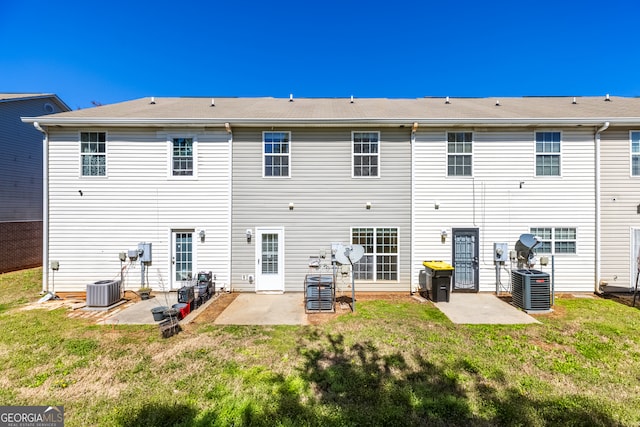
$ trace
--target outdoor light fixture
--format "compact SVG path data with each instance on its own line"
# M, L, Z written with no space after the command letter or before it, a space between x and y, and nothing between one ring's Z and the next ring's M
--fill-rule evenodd
M367 210L370 210L371 208L371 202L366 202L366 205L365 206Z
M246 235L247 243L250 243L251 241L252 235L252 231L251 229L247 229L246 231Z
M440 202L436 200L434 203L434 209L437 210L440 208Z
M201 229L198 234L202 242L203 241L205 240L206 232L204 229Z
M289 208L289 210L293 210L294 208L294 203L292 202L290 202L288 206Z
M440 234L441 236L441 243L443 243L444 244L448 235L447 230L443 229L442 229Z

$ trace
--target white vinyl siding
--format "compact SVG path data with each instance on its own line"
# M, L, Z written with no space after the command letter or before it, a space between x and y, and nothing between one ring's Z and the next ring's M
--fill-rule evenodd
M634 131L630 132L631 140L631 176L640 176L640 131Z
M447 132L447 170L448 176L472 176L472 146L473 136L472 132Z
M212 271L217 277L217 287L229 282L230 212L230 150L228 134L224 130L188 131L198 144L198 180L168 179L167 167L171 162L172 137L187 133L175 132L171 134L151 128L113 128L108 130L109 179L91 180L80 178L77 173L78 139L80 129L63 128L57 129L51 128L49 135L49 229L49 259L60 261L60 270L55 273L55 289L61 291L84 291L87 284L100 280L120 278L120 262L117 254L136 248L139 242L148 242L153 244L152 268L147 269L149 282L155 290L169 290L172 283L172 230L206 230L206 239L193 239L193 271ZM140 287L140 262L126 265L124 287L135 290Z
M289 132L263 132L263 168L265 177L290 177L290 141L291 137Z
M443 160L447 154L447 129L424 129L417 132L414 146L413 229L412 284L418 285L418 275L424 260L440 260L452 263L452 238L448 237L442 243L441 234L444 229L450 237L454 228L479 228L479 291L495 291L496 274L493 259L493 243L506 242L512 251L521 234L528 233L532 225L570 226L576 228L576 254L562 257L562 262L555 265L556 289L564 291L592 291L594 278L595 239L594 160L595 156L593 129L561 128L563 161L562 176L552 180L535 178L535 130L520 128L473 130L473 180L450 179L447 174L447 165ZM550 271L539 264L535 267ZM625 139L628 145L628 134Z
M633 175L631 142L640 131L636 128L622 128L613 126L601 134L600 148L601 152L600 184L601 192L600 204L601 210L601 274L598 279L606 282L610 285L622 287L631 287L635 285L635 260L638 254L633 250L633 238L635 230L640 229L640 216L637 211L640 203L640 189L638 185L638 176Z
M106 176L106 132L80 132L80 147L81 169L81 175L86 177L91 176Z
M380 132L352 132L353 148L353 177L379 177L379 148Z
M561 132L557 132L536 132L535 136L536 158L536 176L560 176L561 170Z

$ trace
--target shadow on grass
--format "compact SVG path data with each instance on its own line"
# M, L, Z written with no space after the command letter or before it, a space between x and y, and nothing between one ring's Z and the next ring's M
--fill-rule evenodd
M330 334L323 337L316 333L308 336L309 342L299 348L299 352L304 356L305 363L301 370L302 377L313 387L318 404L330 407L334 414L320 423L347 425L439 425L456 426L535 425L612 426L620 424L600 408L602 403L582 396L568 395L557 400L531 398L502 382L506 386L498 388L487 385L488 381L473 368L461 360L446 367L436 365L423 355L414 353L409 361L400 353L381 355L373 342L357 343L347 347L343 336ZM467 378L463 383L459 374L464 372ZM475 403L469 394L475 392ZM473 379L469 385L469 376Z
M315 330L300 338L298 350L303 362L297 367L298 375L287 377L280 374L273 374L261 380L267 386L268 394L258 399L245 398L240 390L235 397L219 402L214 399L204 404L209 407L199 414L195 406L154 404L143 407L134 418L123 424L134 426L198 426L221 425L250 426L298 425L311 426L512 426L558 425L567 426L612 426L623 425L611 417L601 402L578 395L564 395L560 397L534 398L509 385L503 373L493 374L493 381L484 378L477 368L463 359L441 366L433 362L425 354L381 354L375 344L369 341L346 346L344 336L337 334L321 335ZM305 386L296 388L292 382L301 379Z

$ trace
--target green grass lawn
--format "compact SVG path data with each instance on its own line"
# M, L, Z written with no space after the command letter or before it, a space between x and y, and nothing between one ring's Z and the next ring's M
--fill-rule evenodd
M454 325L430 303L382 301L359 301L358 311L319 326L192 326L170 339L162 339L154 326L98 326L88 321L68 318L65 310L22 310L29 302L39 299L40 268L0 276L0 405L64 405L66 426L206 426L210 425L229 426L395 426L549 426L636 426L640 424L640 311L607 299L558 298L553 315L539 316L540 324L512 326L478 326Z

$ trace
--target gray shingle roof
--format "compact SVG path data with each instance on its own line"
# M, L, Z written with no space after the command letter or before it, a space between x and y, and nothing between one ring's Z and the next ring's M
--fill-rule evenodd
M612 97L575 97L556 97L480 98L450 98L448 104L445 98L391 99L383 98L355 98L352 103L349 98L296 98L292 101L288 98L216 98L212 107L212 98L196 97L172 98L145 98L114 104L50 115L39 119L29 118L24 121L38 121L44 124L166 125L175 124L222 124L226 122L233 124L257 125L269 123L284 123L293 125L355 123L401 124L417 122L421 125L430 125L460 123L495 124L501 125L531 123L596 123L604 121L631 123L640 123L640 98Z

